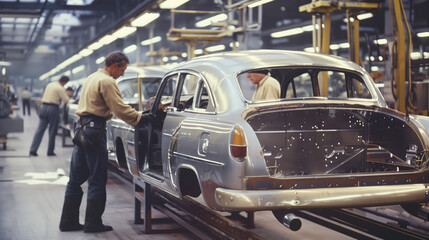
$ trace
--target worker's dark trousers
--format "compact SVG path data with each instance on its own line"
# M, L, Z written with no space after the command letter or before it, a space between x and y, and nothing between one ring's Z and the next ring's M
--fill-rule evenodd
M29 151L36 154L39 147L43 137L45 131L49 124L49 136L48 149L47 154L54 154L55 144L55 139L57 132L59 121L59 106L54 104L47 104L43 103L40 110L39 117L39 124L36 131Z
M79 128L81 124L86 126L81 129L85 133L86 142L83 146L75 145L71 160L69 180L66 190L65 196L67 197L76 198L82 195L83 192L81 186L85 181L88 181L88 189L87 200L106 200L107 166L108 155L106 144L106 120L96 117L81 117L81 122L77 124L75 131Z
M30 99L23 99L22 102L23 114L25 117L26 108L29 116L31 115L30 108Z

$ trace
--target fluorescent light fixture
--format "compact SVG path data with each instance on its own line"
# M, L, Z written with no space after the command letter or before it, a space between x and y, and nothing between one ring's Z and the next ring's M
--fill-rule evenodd
M267 3L270 2L274 1L272 0L259 0L261 1L257 1L248 5L249 8L253 8Z
M169 60L169 58L168 57L164 57L162 58L163 62L168 62Z
M150 39L145 40L141 42L141 45L148 45L159 42L163 39L159 36L156 37L154 37Z
M379 45L384 45L388 43L387 39L376 39L378 40L374 40L374 44L375 43Z
M411 59L420 59L421 57L421 53L419 52L412 52L410 55Z
M2 70L2 74L3 76L6 75L6 67L3 67Z
M206 51L211 52L221 51L225 49L225 45L221 44L219 45L211 46L206 48Z
M203 50L201 49L196 49L195 51L194 49L194 54L199 55L199 54L203 54Z
M365 13L357 15L357 19L359 20L363 20L368 19L373 17L373 14L371 13ZM354 19L352 16L350 19L350 22L353 22L354 20ZM344 17L343 22L347 22L347 18L345 18Z
M175 61L178 60L178 56L171 56L170 59L171 61Z
M103 46L104 45L100 42L95 42L91 44L88 46L88 49L95 50L97 50Z
M0 61L0 66L11 66L11 62L4 61Z
M158 6L162 9L174 9L188 2L190 0L167 0L163 2Z
M113 33L112 35L118 38L124 38L129 35L135 32L138 29L135 27L124 26L122 27Z
M229 42L229 45L232 49L234 45L234 44L232 41L230 44ZM238 46L240 45L238 41L236 41L235 44L236 47L240 47Z
M316 28L317 31L319 29L319 25L317 24L316 23L315 27L312 25L309 25L302 27L303 32L304 31L313 31L314 29L315 28Z
M72 73L75 74L84 70L85 68L85 66L83 65L81 65L77 67L73 69L72 68Z
M381 61L383 61L383 57L382 56L378 56L378 60Z
M343 43L339 44L340 48L349 48L350 46L351 45L347 42L345 43Z
M429 37L429 32L419 32L421 33L417 33L417 36L421 38L425 37Z
M82 50L79 52L79 54L80 56L85 57L86 57L92 54L93 52L93 50L87 48Z
M71 70L66 70L68 71L65 71L62 75L70 76L71 74Z
M294 29L290 29L276 32L272 33L271 32L271 37L274 38L280 38L293 35L300 34L304 32L305 31L301 28L292 28Z
M183 53L181 54L182 58L187 58L188 54L187 53Z
M374 72L378 71L379 69L379 67L377 66L371 66L371 71Z
M227 20L228 16L224 13L222 13L217 15L216 15L206 19L200 21L195 24L196 27L200 27L200 28L209 26L210 25L213 23L214 23Z
M117 37L112 35L107 35L103 37L98 41L102 44L107 45L111 43L117 39Z
M331 50L337 50L341 47L337 44L331 44L330 47Z
M358 20L362 20L372 18L373 16L373 14L371 13L362 13L364 14L359 14L357 17Z
M143 27L150 23L156 19L160 16L160 13L145 13L134 20L129 24L134 27Z
M374 56L370 56L370 61L375 61L375 57Z
M137 49L137 45L133 44L134 45L131 45L123 49L123 52L126 53L130 53L136 50Z
M100 64L100 63L104 62L105 58L106 57L101 57L97 59L96 60L96 64Z

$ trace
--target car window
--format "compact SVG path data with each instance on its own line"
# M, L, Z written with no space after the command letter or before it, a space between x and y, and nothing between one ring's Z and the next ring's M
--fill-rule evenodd
M188 110L193 108L193 101L198 82L199 82L200 78L200 77L190 73L182 73L181 75L181 79L184 79L178 84L181 84L177 87L178 91L177 96L179 96L178 101L176 105L178 111L184 111L185 109L189 109Z
M168 76L164 79L161 86L160 87L160 93L157 97L155 101L156 111L160 110L165 111L167 107L171 105L173 98L174 89L175 89L177 81L177 74L173 74L175 75Z
M278 84L271 80L270 87L261 80L261 84L251 78L252 74L247 73L262 73L280 83L280 99L287 99L317 97L326 97L330 99L350 99L354 98L371 99L372 97L368 87L363 79L361 75L343 70L311 67L297 67L279 68L275 68L257 69L249 70L238 75L237 78L243 97L251 103L258 90L260 95L261 91L273 92L278 91L275 87L278 88ZM273 98L268 97L264 99L259 99L252 102L262 101L271 101Z
M195 111L210 112L214 112L214 105L209 95L209 90L207 84L201 79L199 82L197 90L195 95L195 99L193 107Z

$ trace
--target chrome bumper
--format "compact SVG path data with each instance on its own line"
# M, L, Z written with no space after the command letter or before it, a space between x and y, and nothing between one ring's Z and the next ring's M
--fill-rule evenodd
M215 192L215 197L217 204L226 210L263 210L286 209L323 208L342 208L389 205L399 204L409 202L424 202L429 193L429 189L427 184L411 184L407 185L391 185L375 186L353 187L331 188L298 189L280 190L237 190L217 188Z

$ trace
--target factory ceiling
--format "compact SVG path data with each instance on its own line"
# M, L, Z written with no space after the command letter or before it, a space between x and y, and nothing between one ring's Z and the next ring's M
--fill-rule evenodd
M130 25L130 19L134 19L144 12L160 13L160 17L145 27L138 27L135 33L96 50L87 60L81 59L82 64L95 68L98 64L94 61L114 50L122 51L129 45L136 44L140 48L129 58L135 63L147 63L153 60L154 56L168 56L176 53L189 51L191 41L177 41L166 36L172 27L179 29L196 29L196 23L213 13L185 14L177 13L172 17L171 9L163 9L159 6L164 0L0 0L0 61L8 63L6 76L15 81L24 78L38 79L44 74L106 35L121 27ZM299 7L312 1L295 1L275 0L250 10L244 7L258 0L189 0L175 10L216 11L228 13L229 25L233 26L232 30L211 41L193 41L193 48L205 48L218 42L226 45L225 51L232 50L231 41L236 40L241 44L239 49L250 49L265 48L301 50L312 45L312 36L311 32L301 34L297 36L278 38L272 38L270 34L277 31L312 25L312 14L305 12L300 12ZM389 28L388 11L386 1L365 1L369 2L381 2L381 9L367 11L373 14L371 19L361 21L360 28L362 42L367 48L368 53L377 49L372 47L374 40L389 37ZM426 14L429 10L429 2L424 0L404 1L404 6L410 19L409 24L414 32L413 44L428 52L428 38L417 38L414 33L429 30L429 19ZM345 11L337 11L332 14L332 31L331 42L338 44L348 42L344 20ZM156 44L147 46L139 45L140 41L153 38L158 35L161 40ZM215 23L204 29L220 29ZM186 59L180 55L178 61ZM145 54L152 51L153 55ZM247 23L243 29L243 22ZM349 50L345 49L344 54Z

